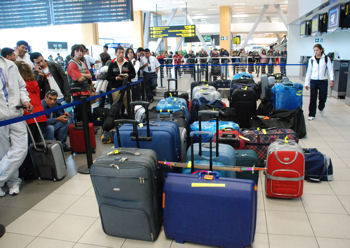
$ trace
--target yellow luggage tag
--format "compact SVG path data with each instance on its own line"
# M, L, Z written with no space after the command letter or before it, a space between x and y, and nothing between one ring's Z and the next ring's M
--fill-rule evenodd
M112 155L116 155L119 154L119 150L117 149L115 149L115 150L108 153L107 154L108 156Z
M169 93L170 97L172 97L172 93L170 91Z
M206 87L209 87L209 84L206 84Z
M201 90L202 94L204 91L202 88Z
M190 160L187 165L187 168L191 168L192 166L192 164Z
M288 136L286 136L285 139L285 143L288 144Z
M178 100L176 99L178 98L174 98L174 101Z
M138 126L141 128L143 128L143 123L139 123Z
M248 86L247 86L243 89L246 90L248 89Z
M266 129L262 129L263 134L267 135L265 134L267 134Z

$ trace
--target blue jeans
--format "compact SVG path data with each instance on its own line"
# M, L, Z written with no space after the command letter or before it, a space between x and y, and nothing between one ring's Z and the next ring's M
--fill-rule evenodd
M56 140L56 139L62 143L63 147L67 146L66 145L66 141L68 133L68 129L69 123L57 122L53 125L47 125L46 128L46 139L49 140Z
M328 86L328 81L326 80L311 80L310 83L310 97L309 112L309 116L315 117L316 113L317 100L317 96L319 99L318 108L321 112L324 109L327 98Z

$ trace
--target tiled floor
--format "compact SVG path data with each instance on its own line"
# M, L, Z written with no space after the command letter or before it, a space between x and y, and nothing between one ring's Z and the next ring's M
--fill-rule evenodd
M260 177L258 192L258 210L257 231L252 248L350 248L350 134L348 130L350 123L350 107L345 105L343 100L331 98L327 101L326 113L322 116L318 115L314 121L307 123L308 136L299 142L304 147L317 147L321 151L331 156L334 168L334 182L315 183L305 182L304 193L301 199L285 200L265 198L264 189L264 176ZM48 182L36 182L24 187L20 195L15 197L6 197L0 200L0 214L9 215L8 219L11 220L11 216L22 215L7 226L7 232L4 237L0 239L0 247L9 248L91 248L116 247L130 248L151 247L192 248L205 246L187 243L179 244L174 241L167 239L163 230L155 243L144 242L107 236L103 233L97 205L89 176L77 174L56 187L51 186L58 183ZM72 160L79 164L85 163L85 158L82 154L74 157L69 156L67 160ZM307 115L308 96L305 96L304 110ZM94 157L98 155L105 146L100 146ZM35 196L42 193L46 196ZM43 200L38 202L37 197Z

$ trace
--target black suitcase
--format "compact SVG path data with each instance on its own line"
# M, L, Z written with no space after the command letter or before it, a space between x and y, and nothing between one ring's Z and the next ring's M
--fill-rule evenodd
M108 114L109 109L107 108L101 107L97 107L93 109L93 115L92 113L93 118L93 122L94 126L102 126Z
M243 128L249 128L250 126L250 118L256 115L256 111L257 105L256 103L257 99L257 95L255 90L251 88L247 87L245 88L238 88L233 91L231 96L230 103L230 107L235 109L236 111L237 117L236 121L242 129Z
M152 150L148 149L128 148L109 149L99 157L91 167L90 174L97 200L103 229L106 234L119 237L149 241L153 241L157 239L160 229L162 221L161 210L161 187L156 153Z

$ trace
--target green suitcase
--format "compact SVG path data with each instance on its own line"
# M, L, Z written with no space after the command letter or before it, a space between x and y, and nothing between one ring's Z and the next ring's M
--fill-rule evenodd
M258 167L258 159L257 154L255 151L251 150L235 150L236 164L236 166L247 167L251 167L255 166ZM259 171L243 171L245 172L240 172L236 173L236 177L242 179L248 179L253 180L257 185L258 183L259 175Z

